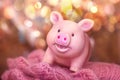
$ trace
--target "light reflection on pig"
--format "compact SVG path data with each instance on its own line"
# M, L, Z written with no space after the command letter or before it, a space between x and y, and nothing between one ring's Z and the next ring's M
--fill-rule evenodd
M45 55L43 59L43 62L48 62L46 63L53 64L55 62L60 64L66 66L70 67L70 70L73 71L78 71L88 60L91 54L90 55L91 50L91 46L89 38L85 32L89 31L92 27L93 27L94 23L92 20L88 19L84 19L77 23L67 20L63 20L63 19L62 15L58 12L53 11L50 16L50 19L53 24L53 26L49 32L47 36L47 41L48 47L46 51Z

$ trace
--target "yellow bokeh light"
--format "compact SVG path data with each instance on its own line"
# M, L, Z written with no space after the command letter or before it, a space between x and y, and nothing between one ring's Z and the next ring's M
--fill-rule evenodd
M36 12L34 6L30 5L29 5L25 7L25 12L26 16L32 19L34 19L36 15Z
M37 30L32 32L32 37L39 37L41 34L41 32Z
M59 1L60 0L48 0L48 3L52 6L57 6Z
M41 2L36 2L34 6L36 9L40 9L42 5Z
M72 0L61 0L60 4L61 8L61 11L65 14L70 11L72 11Z
M90 9L91 12L93 13L97 13L98 11L98 10L97 6L92 6Z
M40 15L43 17L47 17L48 16L50 12L50 8L48 6L44 6L44 8L43 6L40 12Z
M72 3L75 8L77 8L81 7L81 0L72 0Z
M4 10L3 14L5 15L3 16L9 19L13 18L15 15L15 14L14 10L10 7L6 7Z

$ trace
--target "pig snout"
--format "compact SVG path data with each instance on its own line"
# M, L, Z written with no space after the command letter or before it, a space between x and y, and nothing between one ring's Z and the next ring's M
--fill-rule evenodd
M60 45L67 46L68 46L70 42L70 38L68 34L65 34L61 33L57 35L55 39L55 42Z

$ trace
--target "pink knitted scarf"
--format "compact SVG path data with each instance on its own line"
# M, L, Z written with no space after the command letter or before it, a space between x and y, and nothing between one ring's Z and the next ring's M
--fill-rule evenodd
M104 63L100 62L90 62L85 65L82 69L77 72L72 72L66 67L61 66L57 64L50 65L46 63L41 62L42 59L44 55L44 51L40 50L35 50L26 57L18 57L14 59L8 59L7 62L8 66L8 70L5 71L2 76L1 75L2 80L120 80L120 66L115 64Z

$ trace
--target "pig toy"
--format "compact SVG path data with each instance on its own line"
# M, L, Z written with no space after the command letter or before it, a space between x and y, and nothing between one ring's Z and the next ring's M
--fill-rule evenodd
M73 22L74 21L64 20L62 16L59 12L53 11L50 16L50 20L53 24L53 26L50 31L49 31L46 39L48 46L48 47L45 53L43 60L43 62L46 62L50 64L53 64L54 62L64 66L66 66L70 68L70 70L75 72L82 68L82 67L88 60L90 56L91 48L91 46L89 38L85 32L89 31L93 26L94 24L93 20L89 19L84 19L77 23Z

